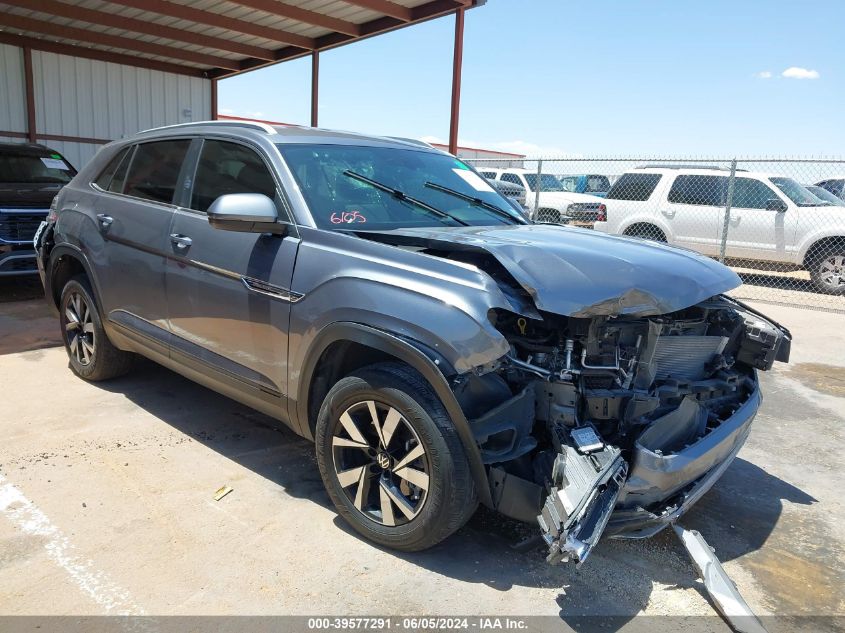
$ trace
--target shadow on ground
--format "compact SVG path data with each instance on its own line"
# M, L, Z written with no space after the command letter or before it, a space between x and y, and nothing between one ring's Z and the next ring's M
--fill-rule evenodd
M604 631L615 630L642 611L652 599L653 581L671 588L695 590L705 595L694 571L673 533L667 530L647 541L604 540L580 571L569 565L553 567L545 562L542 548L520 553L511 547L516 541L535 532L533 527L507 520L482 507L465 527L445 542L425 552L391 554L448 577L505 591L516 585L559 590L557 601L561 618L573 626L584 624L579 616L600 615L620 616ZM311 443L295 435L278 422L144 360L130 376L97 385L124 396L163 421L215 451L279 485L289 494L331 507L318 472ZM784 501L796 504L812 504L815 499L746 460L737 459L717 485L682 522L688 527L700 529L723 561L741 557L762 547L781 517ZM347 525L337 517L336 528L354 535Z
M0 277L0 355L37 350L62 344L58 320L44 298L43 290L37 277Z

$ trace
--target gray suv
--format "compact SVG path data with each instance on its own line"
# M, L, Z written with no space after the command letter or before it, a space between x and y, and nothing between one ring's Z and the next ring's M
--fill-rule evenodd
M256 123L210 122L155 129L107 145L58 195L36 245L47 298L58 310L72 372L92 382L120 376L139 354L277 419L315 443L319 472L338 511L359 533L380 544L407 551L425 549L456 531L482 502L505 515L538 524L552 560L584 560L601 536L646 537L671 524L713 485L742 447L761 401L756 372L788 359L791 335L774 322L723 294L741 283L734 273L711 259L666 245L556 226L530 224L467 163L420 143L298 127L271 127Z

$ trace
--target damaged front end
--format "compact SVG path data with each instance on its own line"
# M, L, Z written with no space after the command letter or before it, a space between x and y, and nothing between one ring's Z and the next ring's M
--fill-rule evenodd
M491 319L510 344L510 353L497 363L460 379L454 391L472 426L488 471L494 504L500 512L517 519L538 522L552 562L572 560L580 565L603 535L628 538L648 537L675 521L717 480L743 445L761 400L756 371L770 369L774 362L789 360L790 332L740 303L722 295L687 308L656 316L636 317L620 316L568 317L545 313L532 319L502 310L491 310Z

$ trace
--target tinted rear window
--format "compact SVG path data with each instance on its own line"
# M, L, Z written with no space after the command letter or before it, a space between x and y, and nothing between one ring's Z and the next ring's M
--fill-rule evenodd
M728 178L723 176L695 175L680 175L675 179L668 196L669 202L683 204L710 206L723 206L725 202L725 195Z
M138 145L130 165L123 193L136 197L166 203L172 202L181 167L191 141L187 139L180 139L145 143Z
M649 199L661 178L661 174L641 173L627 173L618 179L608 192L607 199L612 199L634 201L644 201Z
M41 152L29 150L2 150L0 154L0 182L13 183L53 183L64 184L70 181L76 172L64 159L60 154L51 152Z
M117 153L103 170L94 182L102 189L109 191L115 174L115 173L125 160L131 146L123 149ZM125 176L125 166L121 170ZM120 187L122 190L122 180Z

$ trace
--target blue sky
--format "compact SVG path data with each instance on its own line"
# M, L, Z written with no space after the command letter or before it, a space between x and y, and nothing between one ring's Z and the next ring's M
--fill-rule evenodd
M845 36L845 2L838 0L803 2L771 0L646 1L642 0L489 0L485 6L466 12L466 25L460 135L461 143L533 154L620 155L727 155L812 156L845 154ZM440 140L448 137L454 17L445 17L321 54L320 123L322 127ZM310 117L310 59L281 64L220 82L219 112L307 125Z

